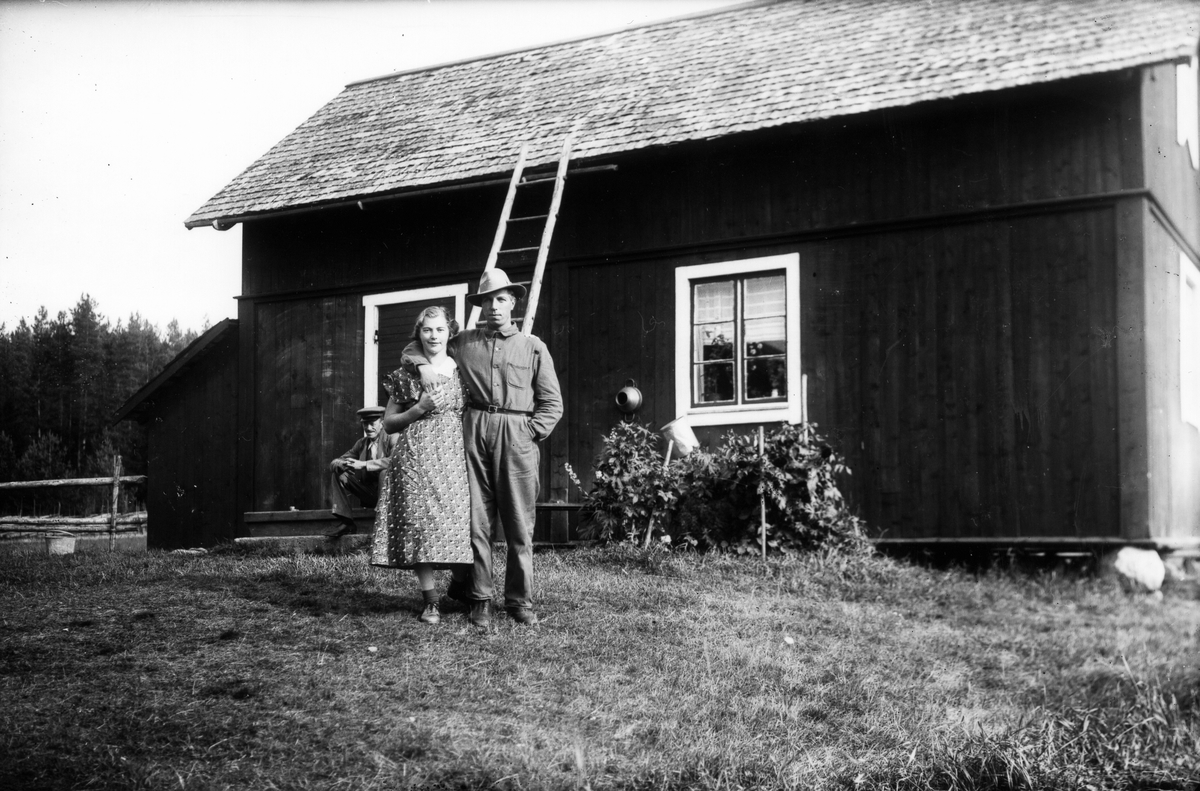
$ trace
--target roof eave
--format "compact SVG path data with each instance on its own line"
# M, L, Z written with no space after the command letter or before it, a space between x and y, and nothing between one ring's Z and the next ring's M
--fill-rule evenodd
M231 331L237 330L238 320L228 318L219 322L197 338L171 360L163 370L126 400L113 416L110 425L115 425L132 416L140 421L144 412L148 408L155 393L193 365Z
M273 210L267 210L237 215L227 215L195 219L189 218L184 224L187 229L210 226L222 231L227 230L239 223L263 219L276 219L285 216L316 212L324 210L354 207L364 209L368 204L408 197L506 184L511 180L510 171L498 171L473 178L416 186L358 195L304 205L292 205ZM616 171L617 164L574 167L568 172L568 176L605 171ZM587 161L581 157L573 163Z

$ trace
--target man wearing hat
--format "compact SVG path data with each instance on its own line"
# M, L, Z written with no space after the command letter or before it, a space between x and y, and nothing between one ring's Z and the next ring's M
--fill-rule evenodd
M519 331L510 314L527 291L524 284L511 282L504 270L490 269L482 274L477 293L465 297L471 304L480 306L487 327L462 331L449 342L448 352L456 361L469 394L463 422L471 501L471 538L475 565L456 568L447 594L470 605L470 622L484 628L490 623L489 607L493 596L492 541L494 524L502 524L508 547L504 605L510 617L520 625L538 622L533 610L532 542L539 485L539 443L551 433L564 411L561 394L551 355L542 340ZM405 347L404 362L421 367L421 377L435 381L417 342Z
M388 458L399 439L399 435L387 435L382 429L383 407L373 406L358 410L357 415L364 434L351 448L330 463L331 481L330 487L333 515L341 524L329 537L338 537L356 532L356 527L347 497L350 493L357 497L363 507L373 507L377 504L379 473L388 466Z

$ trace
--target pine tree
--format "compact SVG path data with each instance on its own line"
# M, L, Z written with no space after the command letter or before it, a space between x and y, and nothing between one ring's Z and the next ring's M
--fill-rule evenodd
M73 430L69 436L74 465L81 469L89 453L89 442L97 439L108 422L102 411L105 400L105 342L110 330L109 325L97 311L95 302L85 293L71 313L70 357L72 362L68 402Z
M110 426L111 418L124 402L162 370L167 363L198 336L192 331L183 331L176 320L171 321L164 334L137 313L113 327L90 296L84 293L70 313L60 312L52 319L44 306L38 310L31 323L22 318L12 330L0 324L0 467L0 481L18 476L68 477L75 471L88 476L108 474L114 453L122 456L125 469L132 474L144 472L146 429L132 420Z

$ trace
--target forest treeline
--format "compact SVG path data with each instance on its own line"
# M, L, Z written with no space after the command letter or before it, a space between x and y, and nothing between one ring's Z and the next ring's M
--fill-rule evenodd
M136 313L113 324L99 312L97 303L85 293L74 308L51 317L43 306L30 322L22 318L14 328L0 324L0 481L104 476L112 473L112 456L120 454L126 474L145 474L146 436L144 428L130 420L112 426L114 413L129 397L164 368L172 358L198 336L194 331L182 331L174 319L163 332Z

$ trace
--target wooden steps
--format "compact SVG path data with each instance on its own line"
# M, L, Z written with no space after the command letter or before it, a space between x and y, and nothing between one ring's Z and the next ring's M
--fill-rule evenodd
M244 521L251 538L269 538L315 536L323 536L339 527L340 523L328 508L319 510L303 510L248 512L244 513ZM357 508L352 510L352 515L358 527L358 534L369 534L373 529L375 514L374 508Z
M305 547L330 541L326 535L338 528L339 524L329 509L312 510L244 512L244 521L249 535L235 539L239 543L253 544L286 541L296 542ZM537 503L537 525L533 542L539 546L568 546L578 543L578 539L570 534L569 517L581 507L578 503ZM351 512L359 531L340 540L348 545L366 545L374 528L374 509L358 508Z

